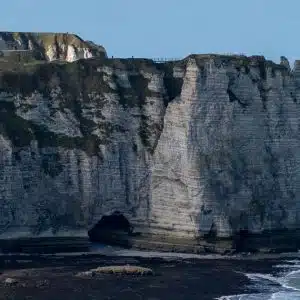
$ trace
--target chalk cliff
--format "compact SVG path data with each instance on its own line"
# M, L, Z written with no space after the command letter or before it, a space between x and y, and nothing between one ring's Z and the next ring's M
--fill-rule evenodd
M182 60L158 64L146 59L109 59L95 58L62 64L53 62L20 67L14 70L1 69L0 86L0 237L31 235L84 234L104 216L117 211L122 213L137 230L146 234L194 240L212 233L219 237L229 237L243 230L259 233L265 230L296 229L300 227L300 105L300 66L297 62L292 72L285 60L279 65L259 56L192 55Z
M0 49L1 55L7 58L11 57L16 60L17 59L16 54L20 54L22 59L30 57L35 59L51 61L56 60L62 60L70 62L83 58L89 58L93 57L106 56L106 51L102 46L94 44L93 42L83 40L75 34L63 33L32 33L4 32L0 32Z

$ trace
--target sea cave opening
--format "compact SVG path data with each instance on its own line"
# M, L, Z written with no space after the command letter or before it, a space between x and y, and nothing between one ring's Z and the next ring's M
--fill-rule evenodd
M109 215L104 215L97 224L93 225L95 226L89 230L88 233L89 238L92 243L99 243L111 245L130 246L129 239L130 236L133 232L133 227L130 223L128 219L121 213L118 210Z

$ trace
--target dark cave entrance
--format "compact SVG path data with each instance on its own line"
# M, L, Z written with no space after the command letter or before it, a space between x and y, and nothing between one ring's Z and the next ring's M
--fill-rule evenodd
M237 252L242 252L246 251L246 250L249 246L248 239L250 235L249 230L247 229L240 229L233 237L234 242L234 246Z
M213 222L209 231L204 237L208 240L216 240L217 238L217 233L218 235L217 228L217 227L215 223Z
M112 245L117 245L130 247L130 243L129 239L133 232L133 227L128 220L123 214L118 211L116 211L110 215L103 216L99 222L91 229L88 232L89 237L90 241L96 243L100 243Z

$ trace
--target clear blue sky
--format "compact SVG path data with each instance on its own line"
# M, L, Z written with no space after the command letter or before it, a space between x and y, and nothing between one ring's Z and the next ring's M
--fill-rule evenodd
M263 54L268 58L277 61L281 55L285 55L288 59L293 60L300 57L300 40L299 36L300 26L300 0L164 0L52 0L7 0L1 2L0 31L30 31L73 32L88 40L104 45L110 55L121 57L183 57L191 53L220 53L229 52L244 53L248 55L257 54Z

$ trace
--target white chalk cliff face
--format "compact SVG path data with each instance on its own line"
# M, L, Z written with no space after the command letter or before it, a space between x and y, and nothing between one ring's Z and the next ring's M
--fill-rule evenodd
M61 234L70 230L77 232L87 231L105 215L121 211L137 229L145 232L193 238L202 236L213 230L221 237L230 236L244 228L254 233L270 229L299 228L300 188L300 79L298 66L292 72L285 65L278 65L259 57L238 57L207 55L196 55L174 63L156 64L149 60L87 60L64 65L56 64L38 65L34 71L22 73L1 72L0 115L0 228L2 236L27 234L31 236L45 234ZM72 50L67 50L69 57L73 57Z
M13 54L13 52L17 52L26 55L27 52L31 51L33 55L37 56L41 59L49 61L60 60L71 62L75 61L79 59L84 59L94 57L106 57L106 52L103 47L88 41L84 41L76 35L67 33L27 33L5 32L0 32L0 49L6 57Z

